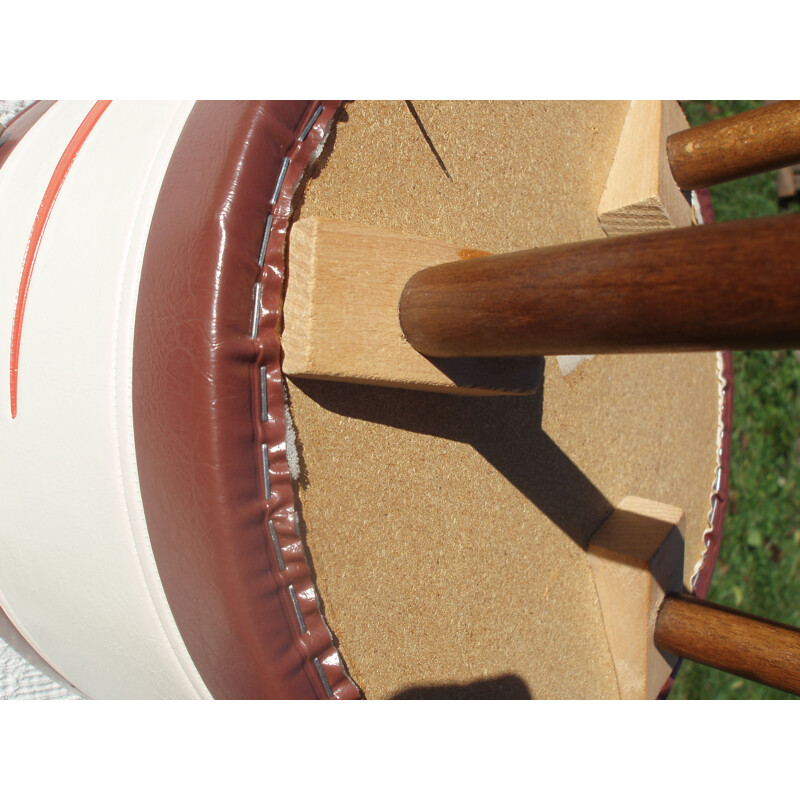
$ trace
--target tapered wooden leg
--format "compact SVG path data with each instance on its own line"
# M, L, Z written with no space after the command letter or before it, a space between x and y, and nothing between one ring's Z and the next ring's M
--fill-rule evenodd
M400 300L400 325L410 345L428 357L488 357L545 355L552 354L796 348L800 345L800 285L797 255L800 250L800 214L784 215L555 246L442 264L419 271L407 281Z
M541 379L540 355L800 348L800 284L797 257L800 247L800 214L779 216L577 243L497 255L478 254L450 245L349 222L308 218L293 226L282 340L286 375L464 393L523 393L535 391Z
M660 609L654 632L654 642L659 649L800 696L800 629L776 623L691 597L683 596L670 596L665 599Z
M667 156L676 183L683 190L696 189L787 166L800 162L800 101L783 101L672 134L667 140Z

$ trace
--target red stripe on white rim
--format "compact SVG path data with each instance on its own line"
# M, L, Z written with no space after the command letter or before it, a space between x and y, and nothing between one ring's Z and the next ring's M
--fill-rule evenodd
M34 221L26 250L16 302L10 352L10 399L12 420L17 414L17 395L19 360L23 321L28 292L36 258L46 225L58 194L74 161L95 125L112 101L100 101L95 103L78 128L65 149L54 170L44 194Z

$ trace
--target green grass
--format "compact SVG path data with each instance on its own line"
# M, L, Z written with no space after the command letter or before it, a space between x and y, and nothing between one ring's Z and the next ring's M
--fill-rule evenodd
M778 352L740 352L734 354L734 412L730 480L730 499L718 562L708 600L800 627L800 353L782 351ZM787 699L793 696L685 660L670 695L671 699ZM710 190L718 222L795 211L797 206L779 209L774 172L715 187ZM760 106L760 101L690 101L683 106L692 125Z

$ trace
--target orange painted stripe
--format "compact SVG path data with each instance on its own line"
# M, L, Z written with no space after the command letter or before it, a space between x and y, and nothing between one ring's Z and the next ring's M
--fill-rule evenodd
M17 388L20 346L25 308L34 265L45 228L54 204L66 177L77 155L97 122L112 101L101 101L94 104L71 139L57 164L46 189L33 224L25 255L17 297L11 343L10 382L11 416L15 419L17 412Z

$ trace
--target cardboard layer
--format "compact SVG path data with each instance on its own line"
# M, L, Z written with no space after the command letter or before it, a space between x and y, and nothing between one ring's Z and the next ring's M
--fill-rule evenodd
M631 494L678 506L686 511L686 579L700 556L715 468L719 410L716 354L597 356L564 376L555 358L547 360L543 389L536 397L457 397L301 379L287 381L291 414L296 426L301 470L297 491L301 523L325 614L349 669L367 697L419 696L616 697L616 680L585 548L588 540L622 497ZM347 219L496 252L604 236L596 213L628 106L626 102L451 103L430 101L413 104L448 173L443 170L404 102L350 103L308 185L297 214Z

